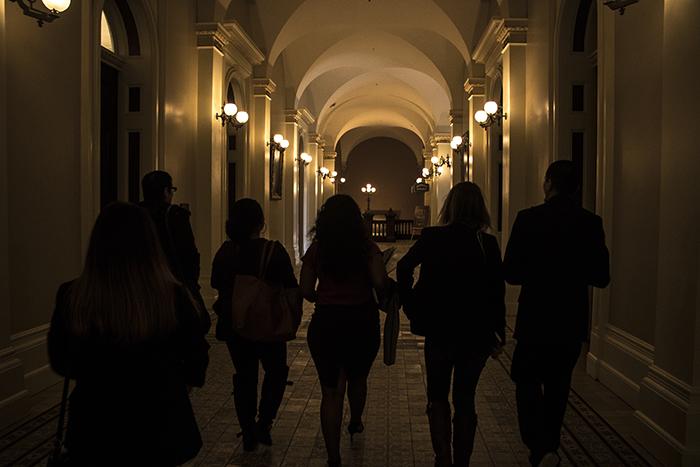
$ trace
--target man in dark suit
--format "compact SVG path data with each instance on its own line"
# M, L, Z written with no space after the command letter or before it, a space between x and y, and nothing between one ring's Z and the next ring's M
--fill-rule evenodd
M157 170L146 174L142 180L142 188L144 200L139 205L148 211L155 224L162 248L167 259L169 267L176 279L186 286L200 307L207 330L210 324L209 316L200 292L199 280L200 270L200 255L197 249L190 221L190 212L182 207L172 204L174 194L177 189L173 184L172 177L167 172Z
M561 461L557 453L560 442L560 432L568 399L572 373L580 353L582 344L588 337L589 309L589 286L606 287L610 281L609 260L601 218L578 206L575 196L578 186L574 165L571 161L555 161L547 170L544 183L545 203L519 212L513 226L504 257L504 272L507 283L522 286L514 336L517 342L513 357L511 376L516 385L516 394L521 437L530 450L531 465L556 466Z

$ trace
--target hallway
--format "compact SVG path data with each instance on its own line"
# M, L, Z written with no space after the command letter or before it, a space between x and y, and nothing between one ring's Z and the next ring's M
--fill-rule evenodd
M271 448L260 447L252 454L243 451L231 395L232 367L226 346L209 335L211 359L205 387L193 391L192 401L205 444L199 456L189 465L211 467L266 466L324 467L326 456L319 423L320 389L305 337L312 307L306 302L304 319L297 339L289 344L288 361L290 368L289 380L294 384L288 388L272 433L274 444ZM370 375L364 434L358 435L353 444L345 432L342 441L342 454L349 466L382 467L421 467L432 465L433 457L425 408L424 362L422 357L423 339L410 334L406 318L402 314L402 327L395 366L388 367L383 364L381 348ZM564 466L660 466L628 437L632 421L632 409L606 388L586 375L583 367L579 364L566 416L561 451ZM472 466L528 466L526 450L519 437L513 384L508 374L514 341L510 341L505 353L497 360L489 360L480 381L477 397L479 428ZM61 387L57 384L35 399L44 411L0 434L0 466L30 466L43 464L51 446L51 438L55 426ZM407 250L408 242L399 245L393 262ZM347 408L343 428L347 424Z

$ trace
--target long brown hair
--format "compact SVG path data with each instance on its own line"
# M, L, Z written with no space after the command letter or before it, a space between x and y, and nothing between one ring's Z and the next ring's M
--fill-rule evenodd
M482 192L477 184L470 182L461 182L454 186L447 195L439 216L439 220L442 225L462 224L479 231L484 231L490 228L490 216L486 207Z
M106 206L98 217L92 231L82 274L73 284L68 315L69 328L72 334L80 336L98 336L109 340L128 343L141 341L153 336L166 334L173 330L176 324L174 293L177 281L170 271L159 243L154 224L145 210L133 204L117 202Z
M314 241L318 243L320 254L320 266L322 271L337 280L345 280L349 277L366 270L369 251L369 235L359 207L352 197L342 194L331 196L319 210L314 227L311 232Z

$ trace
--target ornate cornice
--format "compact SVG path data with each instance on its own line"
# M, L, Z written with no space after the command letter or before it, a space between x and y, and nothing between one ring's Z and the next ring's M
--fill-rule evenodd
M276 88L276 84L271 79L267 78L256 78L252 80L253 90L254 96L265 96L271 99L271 95L275 92Z
M316 133L312 133L308 135L311 143L315 143L319 145L319 147L324 147L325 145L325 141L321 134Z
M323 159L326 160L335 160L337 157L337 152L333 151L326 151L325 153L324 151L324 155Z
M458 109L451 109L449 115L449 121L451 125L458 124L462 122L463 120L463 111Z
M197 48L213 48L223 55L232 38L230 34L221 23L197 23L196 28Z
M285 109L285 122L296 124L306 131L313 124L315 120L309 111L305 108L298 109Z
M476 62L484 64L489 75L494 71L500 59L501 54L506 46L511 45L524 45L527 41L527 24L528 20L524 18L492 18L477 44L474 50L473 57Z
M465 81L464 85L464 89L468 99L473 96L485 96L485 87L486 79L482 77L470 77Z
M433 147L437 145L438 144L450 143L452 138L450 134L448 133L436 133L430 137L430 143Z
M245 31L237 21L230 21L223 24L222 27L228 32L230 45L234 49L244 57L251 66L258 65L265 60L265 56L252 39Z

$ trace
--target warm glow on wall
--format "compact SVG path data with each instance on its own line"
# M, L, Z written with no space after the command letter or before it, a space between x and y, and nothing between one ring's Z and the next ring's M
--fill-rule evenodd
M101 17L101 46L111 52L116 53L114 45L113 36L112 31L105 13L103 10Z

